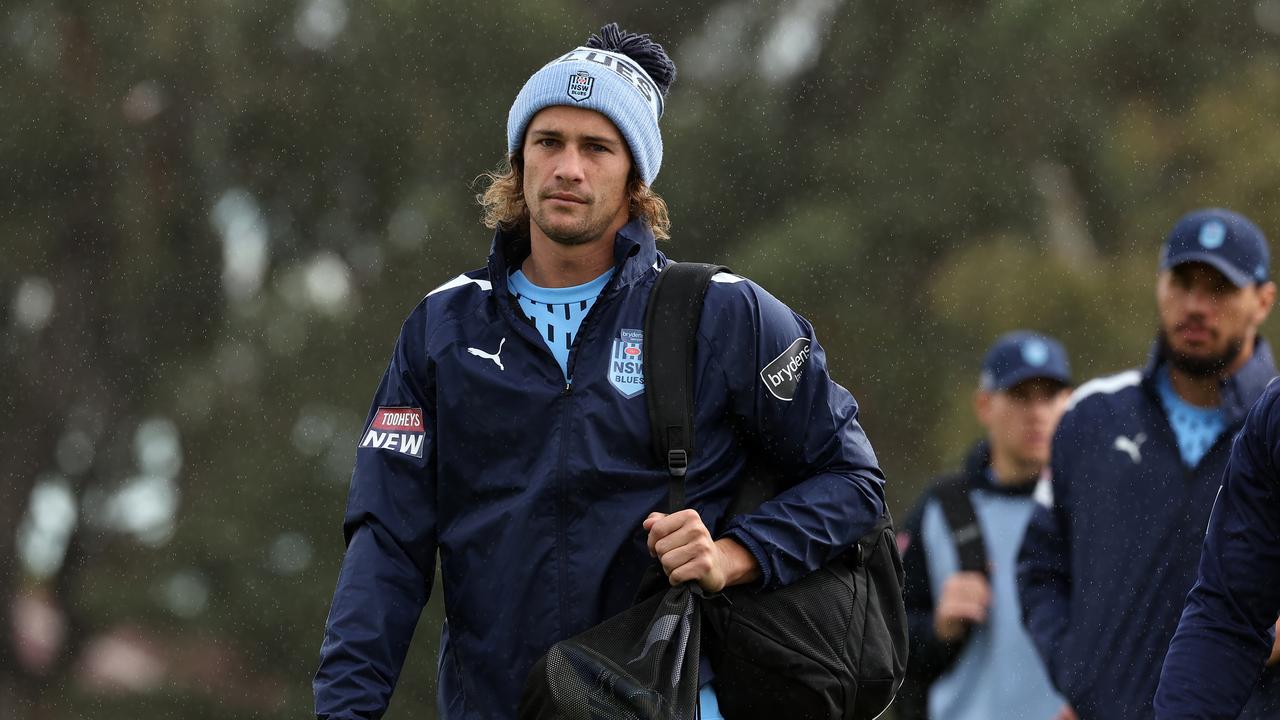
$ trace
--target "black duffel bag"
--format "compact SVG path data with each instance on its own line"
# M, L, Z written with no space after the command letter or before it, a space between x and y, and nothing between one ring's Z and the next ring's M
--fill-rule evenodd
M902 681L906 659L905 615L901 595L902 571L890 518L885 517L859 543L856 551L825 566L792 585L768 591L731 587L724 594L729 603L703 605L704 651L715 671L715 687L721 710L727 719L786 718L797 720L874 719L888 707Z
M884 713L904 679L908 642L903 592L903 569L891 517L887 513L848 552L790 586L764 591L747 586L729 587L717 597L729 602L703 602L704 652L712 662L717 699L726 720L787 718L791 720L871 720ZM693 450L693 359L702 304L709 280L724 267L691 263L675 263L663 268L651 294L645 320L643 361L648 408L655 454L669 469L672 512L683 506L685 472ZM753 476L741 479L740 491L726 516L750 511L776 494L772 473L765 459L756 457Z

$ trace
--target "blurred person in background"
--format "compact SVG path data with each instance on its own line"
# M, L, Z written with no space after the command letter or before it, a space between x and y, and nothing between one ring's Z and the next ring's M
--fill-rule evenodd
M1070 394L1071 377L1067 354L1058 341L1032 332L1016 331L1001 336L987 352L973 401L975 414L986 436L972 448L960 472L940 478L923 494L898 536L906 575L905 596L911 640L907 683L895 704L899 720L989 720L996 717L1041 720L1072 717L1049 680L1023 625L1016 589L1016 555L1035 504L1032 495L1049 462L1052 436Z
M438 551L446 619L441 632L437 700L441 718L513 718L528 671L555 642L574 636L632 605L646 569L658 561L672 585L696 580L707 592L749 582L767 589L793 583L853 546L883 514L883 478L850 394L832 380L810 324L750 280L720 272L707 289L703 315L716 318L714 339L701 334L695 358L697 454L689 465L688 509L666 516L670 475L653 457L642 369L644 315L651 287L668 261L655 247L668 230L666 205L650 189L663 157L658 121L675 68L660 44L612 26L532 74L507 116L509 165L498 169L481 199L488 226L496 229L488 267L461 275L429 293L405 322L359 443L344 525L347 548L329 616L314 686L317 717L332 719L379 718L386 710L433 579ZM784 471L785 490L752 512L725 519L753 447L763 446ZM701 673L700 718L719 718L713 679Z
M1154 706L1158 720L1225 720L1237 718L1254 690L1260 674L1280 657L1280 648L1276 645L1274 620L1280 613L1280 383L1272 383L1250 412L1232 450L1224 481L1211 517L1201 557L1199 577L1189 596L1179 625L1166 657Z
M1277 292L1270 278L1268 245L1260 229L1245 217L1225 209L1204 209L1179 218L1167 237L1160 256L1156 290L1159 330L1147 366L1087 382L1074 392L1053 443L1051 479L1026 535L1019 557L1019 589L1027 626L1055 684L1082 719L1150 719L1162 662L1195 574L1205 527L1230 453L1231 443L1247 412L1277 373L1270 348L1257 331L1271 310ZM1280 718L1280 679L1274 671L1266 673L1243 717Z

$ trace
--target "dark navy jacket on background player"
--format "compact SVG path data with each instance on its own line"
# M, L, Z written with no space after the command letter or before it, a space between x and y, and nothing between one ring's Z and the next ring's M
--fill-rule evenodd
M385 709L428 594L439 553L446 612L439 663L438 702L442 719L512 717L529 668L554 642L572 636L631 605L649 557L642 522L651 511L666 511L668 476L652 457L641 374L643 316L651 286L665 262L647 226L633 219L615 238L616 271L583 321L567 364L571 382L508 292L506 279L529 251L508 235L498 233L488 268L465 274L429 293L406 320L361 438L344 527L347 546L314 684L319 717L368 718ZM764 587L791 584L856 543L883 512L883 476L858 420L853 396L829 378L825 355L808 323L751 281L723 273L710 284L701 321L695 369L697 450L687 480L688 501L716 537L732 537L758 561ZM747 442L758 442L796 484L752 513L726 524L721 520L745 466Z
M1155 705L1159 720L1210 720L1236 718L1252 691L1272 649L1274 621L1280 614L1280 383L1272 383L1250 412L1233 447L1222 488L1211 517L1200 563L1199 580L1187 599L1180 624L1165 661Z
M1131 720L1153 717L1152 703L1165 653L1176 628L1186 594L1193 585L1204 532L1234 437L1253 402L1277 373L1269 346L1259 339L1253 357L1219 389L1226 429L1193 470L1183 464L1173 431L1157 394L1156 375L1161 360L1155 356L1143 372L1134 370L1090 381L1077 390L1053 440L1051 506L1037 508L1019 557L1019 588L1026 624L1054 682L1081 717ZM1280 718L1280 684L1274 671L1268 671L1243 718Z

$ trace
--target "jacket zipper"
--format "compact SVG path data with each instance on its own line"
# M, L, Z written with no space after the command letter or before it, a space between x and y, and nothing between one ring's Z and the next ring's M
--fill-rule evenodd
M559 634L566 637L566 619L568 615L568 604L566 594L568 579L567 525L568 515L568 505L566 475L569 436L568 425L572 418L571 375L568 371L572 364L567 363L564 373L568 379L559 395L562 405L560 449L556 475L556 521L555 536L557 547L558 604L560 613L557 618ZM517 326L516 332L526 334L526 338L540 348L542 356L557 370L561 369L554 355L530 318L526 315L513 295L508 295L508 305L506 309ZM581 327L570 349L570 361L581 334ZM582 325L584 325L595 309L594 303Z
M562 408L560 456L556 475L558 496L557 505L557 560L559 575L558 589L560 636L567 636L566 627L568 615L568 601L567 597L568 579L568 542L567 533L568 511L568 494L566 472L568 449L570 432L569 427L572 417L571 380L561 394Z
M616 287L620 270L615 270L613 275L602 289L596 300L588 310L570 347L566 363L566 375L568 379L565 388L565 394L570 393L578 351L581 339L592 328L592 323L599 315L598 309L613 292Z
M599 316L599 309L611 295L617 283L622 268L618 268L592 304L582 322L571 344L566 363L566 382L561 394L563 410L560 456L557 477L558 500L557 519L557 534L559 577L559 594L561 634L564 634L565 621L569 616L569 605L567 596L568 580L568 543L567 532L569 496L567 461L570 438L569 425L573 418L572 408L574 404L572 389L574 370L580 343L593 326L592 321Z

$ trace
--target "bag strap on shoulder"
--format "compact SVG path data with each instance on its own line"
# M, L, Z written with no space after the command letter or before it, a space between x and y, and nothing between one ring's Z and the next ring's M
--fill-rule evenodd
M988 575L988 565L982 532L972 501L969 485L965 477L942 483L934 492L934 496L937 501L950 530L951 538L957 552L960 571L977 572Z
M646 311L643 330L644 346L642 361L652 446L659 465L669 472L669 513L685 508L684 477L694 450L694 356L701 311L708 284L714 275L728 269L719 265L699 263L670 263L662 269L652 288Z

